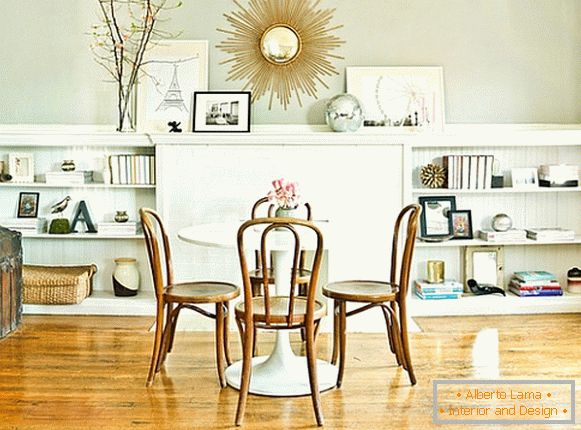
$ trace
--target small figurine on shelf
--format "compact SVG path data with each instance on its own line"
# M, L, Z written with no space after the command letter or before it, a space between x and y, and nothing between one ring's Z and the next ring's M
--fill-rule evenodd
M174 121L170 121L167 125L171 127L169 131L170 133L174 132L175 133L181 133L182 131L181 127L180 129L181 122Z
M12 175L5 173L4 168L5 170L5 165L4 161L0 161L0 182L8 182L12 180Z
M68 219L62 218L62 214L65 210L71 200L71 196L66 196L64 199L53 205L50 209L52 214L59 214L59 217L52 220L49 227L49 234L66 234L70 233L70 224Z

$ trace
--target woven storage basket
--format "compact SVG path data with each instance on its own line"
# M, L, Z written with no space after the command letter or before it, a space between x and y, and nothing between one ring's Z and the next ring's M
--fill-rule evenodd
M23 281L23 302L27 304L76 304L80 303L92 293L92 279L94 274L97 270L97 266L93 264L92 265L74 266L47 266L23 265L22 273Z

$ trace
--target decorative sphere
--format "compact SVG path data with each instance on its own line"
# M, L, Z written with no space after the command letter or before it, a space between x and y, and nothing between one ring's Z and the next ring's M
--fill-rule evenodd
M512 226L512 219L507 215L502 213L495 215L492 219L492 226L493 230L500 232L508 231Z
M357 130L363 122L363 114L361 106L357 98L349 94L340 94L332 98L327 102L325 114L326 123L330 126L333 131L340 132L352 132Z

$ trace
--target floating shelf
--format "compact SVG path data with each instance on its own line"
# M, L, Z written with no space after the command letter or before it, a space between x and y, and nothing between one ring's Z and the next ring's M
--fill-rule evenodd
M73 188L85 188L108 189L155 189L157 185L145 184L111 184L97 183L75 184L66 185L64 184L49 184L42 182L35 182L33 183L0 183L0 187L17 188L64 188L68 189Z
M140 291L136 296L130 297L116 297L111 291L93 291L93 293L80 304L58 305L49 305L23 304L23 312L26 314L43 314L86 315L155 315L155 298L152 292Z
M519 297L507 291L507 296L501 296L497 294L481 296L476 296L468 294L461 298L457 299L423 300L413 294L408 302L408 306L411 316L441 316L520 314L553 313L564 313L579 312L581 308L581 294L570 294L565 291L563 296L538 297Z
M37 233L39 234L23 234L23 239L55 239L88 240L125 240L130 239L137 240L144 239L144 236L142 234L134 235L106 235L95 233L81 233L59 234Z
M428 248L431 247L437 248L444 247L454 247L477 246L532 246L555 245L570 245L581 244L581 236L577 235L573 241L540 241L529 239L518 241L507 241L491 242L480 239L460 240L451 240L440 242L425 242L420 240L416 240L416 247Z
M509 187L504 188L484 189L448 189L440 188L436 189L422 188L412 188L412 194L438 195L451 194L500 194L523 193L549 193L572 192L581 192L581 187L545 187L527 188L521 189Z

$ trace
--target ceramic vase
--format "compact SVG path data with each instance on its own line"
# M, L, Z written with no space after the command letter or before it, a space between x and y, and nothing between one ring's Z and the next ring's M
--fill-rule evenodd
M275 217L292 218L296 217L296 214L297 208L288 208L278 207L275 212Z
M137 262L135 258L118 258L114 260L116 266L112 278L115 296L125 297L137 295L139 289L140 279L139 272L137 268Z
M76 164L75 166L74 160L64 160L61 165L61 170L65 172L70 172L75 170L76 168Z

